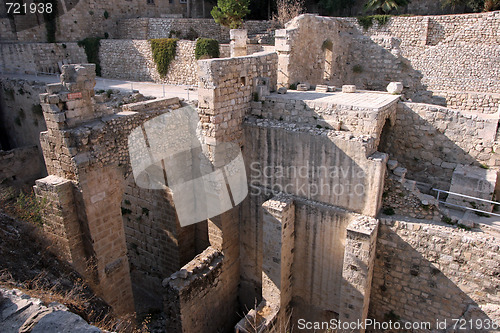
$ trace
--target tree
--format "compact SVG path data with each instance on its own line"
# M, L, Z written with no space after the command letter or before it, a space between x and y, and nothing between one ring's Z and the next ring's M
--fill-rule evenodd
M277 8L277 12L273 16L272 20L277 23L277 26L284 27L287 22L298 16L305 11L304 6L304 0L276 0Z
M235 29L240 28L243 23L243 17L250 13L249 6L251 0L218 0L217 5L212 9L211 13L216 23L230 28Z
M368 0L368 1L365 5L365 10L370 11L374 11L378 13L379 14L388 14L391 10L395 10L399 9L399 8L407 5L410 1L408 0Z

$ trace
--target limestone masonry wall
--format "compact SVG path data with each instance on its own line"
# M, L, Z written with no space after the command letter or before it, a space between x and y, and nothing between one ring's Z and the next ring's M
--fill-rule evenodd
M59 15L56 21L56 39L59 41L77 41L90 36L103 37L106 32L110 37L114 38L118 37L119 32L116 28L116 24L120 19L140 16L145 17L159 17L160 14L181 13L185 11L185 4L179 4L177 0L175 5L167 2L159 2L157 3L144 1L116 0L110 2L106 2L95 0L81 0L70 2L59 2L60 5L58 9ZM29 15L27 16L15 16L14 21L14 31L11 23L8 18L2 18L0 26L0 40L14 40L32 42L36 41L41 42L46 41L46 30L43 21L42 15L34 19L41 23L40 26L29 28L34 23L28 20L34 20L33 16ZM105 18L105 12L109 13Z
M256 79L261 78L268 78L270 91L276 90L276 54L268 52L262 52L249 56L230 58L203 60L198 62L199 66L199 102L198 109L202 126L202 134L205 138L205 144L214 145L218 142L233 142L241 144L243 132L242 123L245 116L251 109L251 101L256 88Z
M163 78L160 77L153 59L151 46L149 41L145 40L102 40L99 55L101 60L102 74L103 77L139 81L153 81L158 83L194 85L198 82L197 73L197 65L194 53L196 43L192 41L179 40L177 43L175 59L170 63L167 75Z
M372 157L368 157L376 151L375 140L368 135L354 136L351 132L334 131L319 129L276 121L254 119L250 118L244 124L246 142L250 142L244 151L245 160L250 169L248 175L250 186L262 186L272 189L277 187L283 192L330 204L368 215L375 215L378 210L376 201L371 201L366 198L377 198L381 195L383 176L385 168L383 157L376 154Z
M188 33L193 33L193 31L200 37L217 39L220 42L226 43L229 42L229 29L216 24L213 19L197 19L175 18L134 18L132 19L126 19L119 21L118 30L120 33L119 38L124 39L142 39L165 38L171 37L174 35L185 37ZM244 22L243 28L248 30L249 35L265 32L272 27L271 21L254 21L250 20Z
M22 187L28 187L33 185L35 180L44 177L46 173L45 167L43 161L43 157L38 146L27 146L10 150L0 150L0 182L4 185L12 185Z
M281 30L276 33L278 52L280 56L280 68L285 73L279 82L285 86L298 81L306 81L312 84L322 84L326 82L334 85L355 84L360 88L383 90L390 81L402 81L405 87L405 93L415 101L438 103L482 113L493 113L498 110L499 76L500 68L495 61L500 54L500 41L496 32L500 29L500 11L479 14L405 17L392 17L383 26L374 21L374 26L365 31L354 18L331 18L302 15L289 23L286 30Z
M467 231L422 220L409 222L387 218L381 220L377 239L376 262L374 272L370 310L370 316L380 321L389 318L398 318L402 321L417 322L431 322L434 328L437 319L442 320L447 319L447 329L453 325L452 319L470 319L495 320L497 324L500 319L500 296L498 288L500 267L499 236L485 231Z
M38 95L46 90L44 83L30 81L21 79L10 79L3 76L0 80L0 129L3 133L1 140L3 149L9 149L35 145L40 147L39 132L46 130L45 122ZM40 149L39 156L42 157Z
M407 178L430 183L446 190L449 186L453 171L458 163L478 166L482 164L492 167L500 166L500 157L496 151L496 139L498 123L498 118L492 116L467 113L433 105L414 103L398 103L396 121L391 129L385 145L381 150L390 154L391 158L402 162L409 172Z
M0 72L9 73L26 73L30 74L41 73L60 73L59 63L87 63L87 58L84 49L79 47L76 43L0 43Z

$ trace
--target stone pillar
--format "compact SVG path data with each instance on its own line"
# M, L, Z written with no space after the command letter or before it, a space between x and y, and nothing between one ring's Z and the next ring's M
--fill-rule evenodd
M243 29L231 29L230 32L230 52L231 57L235 57L246 56L247 54L247 30Z
M73 183L66 179L52 175L36 181L34 188L37 198L45 203L43 215L43 231L49 235L51 239L56 244L59 257L68 261L80 272L85 272L87 268L86 256L83 241L83 237L75 207L75 203L73 193Z
M235 333L252 332L284 332L289 330L288 324L291 317L291 309L290 304L292 297L292 270L294 243L295 208L292 197L281 194L263 203L263 251L262 274L262 301L256 308L249 311L238 323L235 327Z
M278 54L278 63L277 82L278 88L282 87L289 88L289 85L293 82L290 82L289 73L291 47L289 44L289 40L287 36L287 29L279 29L275 31L275 49Z
M347 229L342 276L341 297L339 320L343 322L355 322L359 321L364 322L367 317L369 305L374 263L375 263L376 242L378 226L378 220L366 216L362 216L349 223ZM351 331L364 333L364 329Z

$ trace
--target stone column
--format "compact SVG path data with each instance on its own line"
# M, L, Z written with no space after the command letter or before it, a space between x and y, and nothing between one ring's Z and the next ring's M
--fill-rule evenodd
M289 73L291 47L289 44L289 40L287 36L287 29L279 29L275 31L275 49L278 54L278 69L277 76L278 88L282 87L289 88L289 85L293 82L290 82Z
M235 57L246 56L247 54L247 30L243 29L231 29L230 32L230 53L231 57Z
M291 313L289 307L292 296L291 275L292 275L291 268L293 261L295 207L292 199L284 195L280 195L270 200L266 201L263 205L264 212L263 217L263 243L262 286L262 296L266 306L270 307L272 312L276 317L276 325L284 331L288 317Z
M374 263L375 262L376 242L378 226L378 220L366 216L362 216L349 223L347 230L342 277L340 313L338 318L342 322L364 322L367 317L369 305ZM364 332L364 329L352 330L352 332Z
M85 272L87 268L86 256L83 241L83 237L75 207L75 203L73 193L73 183L66 179L51 175L41 179L37 180L34 188L37 198L45 203L43 215L43 229L56 244L58 256L70 262L78 272Z

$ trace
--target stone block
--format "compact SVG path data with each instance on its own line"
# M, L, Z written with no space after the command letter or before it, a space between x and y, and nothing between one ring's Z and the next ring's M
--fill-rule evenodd
M406 173L407 173L407 169L403 167L396 167L393 171L392 169L393 174L399 177L405 177Z
M356 86L354 85L343 85L342 88L342 93L355 93L356 91Z
M389 160L387 163L387 168L388 166L389 170L394 170L398 165L398 161L396 160Z
M328 92L328 86L324 85L317 85L315 89L316 92Z
M287 88L283 87L280 87L277 91L278 94L286 94L287 92Z
M307 83L302 83L297 85L297 91L308 91L310 89L310 85Z
M390 82L386 88L389 93L394 94L400 94L403 90L403 84L400 82Z
M497 181L497 172L494 170L480 168L472 166L458 165L453 173L450 190L448 191L487 200L492 200L493 195ZM491 212L493 208L492 204L482 201L450 194L447 199L446 202L453 204L474 208Z

